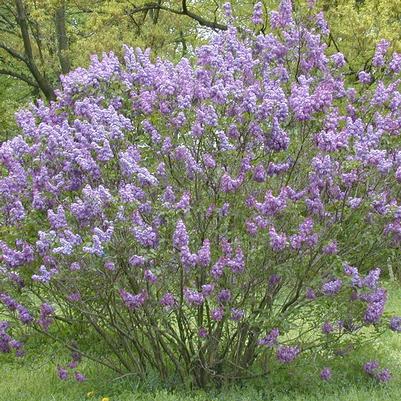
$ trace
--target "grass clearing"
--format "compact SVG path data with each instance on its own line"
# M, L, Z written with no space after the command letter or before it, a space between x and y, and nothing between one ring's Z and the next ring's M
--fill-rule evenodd
M56 375L55 360L58 350L54 349L51 353L43 345L44 353L38 351L34 354L30 353L26 358L16 360L7 355L0 355L0 401L80 401L109 399L109 401L271 401L395 401L401 400L401 334L388 332L362 352L355 352L348 356L335 360L330 365L333 371L333 379L328 382L322 382L319 377L321 364L317 362L315 367L312 362L303 367L302 357L293 369L290 367L274 377L267 377L263 380L248 382L243 385L227 386L221 389L207 392L199 391L177 390L173 392L163 388L162 384L154 377L150 376L146 383L140 383L131 377L115 378L112 373L89 362L83 362L82 370L89 379L81 384L74 381L61 382ZM393 378L388 385L379 384L365 375L360 366L369 359L378 359L383 367L389 367L393 374ZM390 298L387 308L388 313L401 315L401 287L392 284L388 285Z

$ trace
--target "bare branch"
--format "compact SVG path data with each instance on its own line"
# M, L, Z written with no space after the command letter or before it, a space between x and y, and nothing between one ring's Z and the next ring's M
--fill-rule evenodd
M30 77L24 74L9 70L0 68L0 75L5 75L13 77L18 79L24 82L33 87L37 88L39 87L37 83L29 78Z
M26 65L28 62L28 60L22 54L15 50L16 49L11 48L4 43L2 42L0 42L0 48L4 49L7 53L9 53L12 57L17 59L25 63Z
M227 30L227 25L221 24L216 21L212 21L208 20L197 14L189 10L185 0L182 0L182 9L180 10L175 9L164 6L160 4L154 3L149 3L143 6L139 7L135 7L130 10L128 10L127 14L130 15L151 10L161 10L178 15L186 16L198 22L202 26L208 27L212 29L219 30Z

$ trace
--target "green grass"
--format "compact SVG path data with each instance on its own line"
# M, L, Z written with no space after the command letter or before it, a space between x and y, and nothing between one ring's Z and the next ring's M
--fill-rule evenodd
M359 351L329 364L333 370L333 379L326 383L321 381L318 376L321 364L302 366L302 360L294 367L272 377L248 383L242 386L232 386L210 392L178 390L174 392L163 389L157 378L149 377L146 383L139 383L129 376L117 378L107 371L91 363L83 363L82 369L88 377L87 382L80 384L73 381L63 382L56 377L54 359L58 352L57 348L51 351L44 346L45 352L40 354L37 348L34 354L18 361L5 354L0 357L0 401L67 401L100 400L104 397L109 397L110 401L263 401L381 401L397 401L401 399L401 334L388 332L372 345L367 346L365 350ZM392 381L386 385L379 384L369 378L362 372L361 365L369 359L379 359L383 367L389 367L394 375ZM390 284L390 299L387 312L401 315L401 288Z

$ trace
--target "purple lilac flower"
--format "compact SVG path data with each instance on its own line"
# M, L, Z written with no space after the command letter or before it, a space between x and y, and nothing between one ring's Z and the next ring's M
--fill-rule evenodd
M372 270L371 270L366 277L362 279L362 285L370 289L374 289L377 288L378 283L381 271L379 268L377 268Z
M231 310L231 315L230 319L234 321L238 321L244 318L245 314L244 310L243 309L233 308Z
M366 362L363 366L363 369L367 374L372 375L376 372L375 371L379 368L379 363L376 361L368 361L370 362Z
M34 318L33 317L26 308L21 305L18 305L17 310L19 315L19 319L23 324L27 324L28 325L33 322Z
M211 295L214 290L214 284L205 284L203 285L202 286L202 294L206 297Z
M241 273L244 271L245 267L245 258L242 250L239 246L236 250L236 253L234 258L230 258L227 262L227 266L230 268L233 273Z
M333 326L330 322L326 321L322 326L322 332L325 334L329 334L333 332L334 331L334 327Z
M197 306L202 305L205 300L204 295L195 290L190 289L185 287L184 292L184 297L187 303L192 306Z
M326 367L325 368L324 367L320 373L320 377L323 381L327 381L331 379L332 375L332 372L330 368Z
M189 192L184 192L180 200L174 206L176 210L181 210L185 213L186 213L190 210L190 206L191 196Z
M335 279L337 280L333 280L326 283L322 286L322 291L324 295L329 295L327 296L335 295L339 292L342 286L342 281L339 279Z
M114 271L115 269L115 264L111 261L106 261L104 265L106 269L110 271Z
M224 309L221 307L217 308L216 308L211 311L211 319L217 321L221 321L223 319L224 313Z
M285 234L278 234L273 226L269 230L270 241L270 245L273 251L278 252L283 251L286 247L288 244L287 238Z
M253 12L252 21L255 25L262 24L263 22L263 6L262 2L259 2L255 4Z
M316 299L316 295L313 289L311 288L307 288L306 293L306 298L310 300L312 300Z
M180 219L177 223L175 231L173 237L173 244L177 249L181 249L184 247L189 245L189 238L184 222Z
M79 372L75 372L75 374L74 375L77 382L82 382L86 380L86 378L83 374Z
M160 301L160 303L166 310L173 308L177 303L175 298L173 294L168 292L165 294L164 294Z
M143 266L144 265L146 261L145 257L137 255L134 255L130 257L128 262L131 266L135 267L139 266Z
M287 364L291 362L299 355L300 351L299 347L295 346L296 347L290 346L281 346L277 349L276 354L276 356L278 360L282 363Z
M149 282L153 284L157 282L157 276L150 270L148 269L144 271L144 279Z
M391 380L392 376L390 371L389 370L385 368L375 374L376 379L380 382L385 383Z
M265 181L266 179L266 171L263 165L261 164L257 166L254 169L253 179L257 182L261 183Z
M231 298L231 294L230 290L226 289L222 289L217 296L217 299L219 303L224 303L228 302Z
M358 75L359 82L363 84L368 84L371 82L371 78L372 79L370 74L364 71L360 71Z
M277 328L273 328L267 336L263 338L258 341L259 345L267 346L268 347L273 348L276 344L277 346L277 341L280 334L279 329Z
M64 368L60 366L58 366L57 369L58 377L62 380L64 381L68 379L68 371Z
M71 302L79 302L81 300L81 296L79 292L76 292L72 293L67 296L67 300L69 300Z
M392 317L390 321L390 326L391 330L397 332L401 332L401 317Z
M337 242L335 241L333 241L327 245L323 248L323 252L328 255L333 255L337 254L338 251L337 246Z
M77 368L77 367L79 363L78 361L73 361L69 362L67 366L69 367L67 368L73 369Z
M143 290L139 293L135 295L130 293L123 289L120 289L119 292L120 296L122 299L125 305L130 309L137 309L143 306L148 297L146 290Z
M212 156L213 155L208 154L204 154L203 157L204 164L206 168L212 169L216 167L216 162Z
M72 271L77 271L81 269L81 267L79 263L77 262L73 262L72 264L71 262L70 269Z
M205 239L202 246L198 252L197 258L197 262L199 266L204 267L208 267L211 261L210 245L210 241L207 239Z
M370 324L374 324L379 322L384 312L384 307L385 303L384 301L382 302L376 302L368 303L368 305L364 315L364 319L366 323Z
M384 57L390 45L389 41L383 39L377 44L374 56L372 60L372 66L377 67L379 67L384 66L385 62Z
M38 322L44 331L48 331L49 326L50 326L53 321L52 316L54 313L54 309L51 305L44 303L40 306L40 317Z
M198 335L200 338L204 338L208 336L208 330L204 327L200 327L198 331Z
M279 285L282 279L281 276L280 276L276 274L272 274L269 278L269 287L272 289Z
M343 54L341 53L336 53L331 56L332 61L333 61L337 68L341 68L341 67L345 66L346 62Z

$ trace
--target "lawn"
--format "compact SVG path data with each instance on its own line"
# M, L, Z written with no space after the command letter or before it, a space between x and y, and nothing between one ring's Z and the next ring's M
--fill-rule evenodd
M66 401L101 400L105 398L111 401L218 401L254 401L263 400L292 401L312 401L317 400L334 401L384 401L399 400L401 391L401 334L388 332L362 352L356 352L331 364L334 376L330 382L323 382L319 379L317 367L310 365L300 369L288 370L281 375L225 388L208 392L179 390L172 392L166 389L154 377L149 377L146 383L139 383L129 376L118 378L90 363L84 365L83 370L88 377L87 381L81 384L72 381L62 382L56 376L54 359L58 352L55 348L51 352L44 346L44 353L30 351L26 358L16 361L6 354L0 357L1 366L0 401ZM389 384L379 384L369 378L362 371L361 366L368 358L380 360L382 366L390 368L393 374L393 378ZM386 312L397 314L401 314L401 288L393 284L388 284L390 299Z

